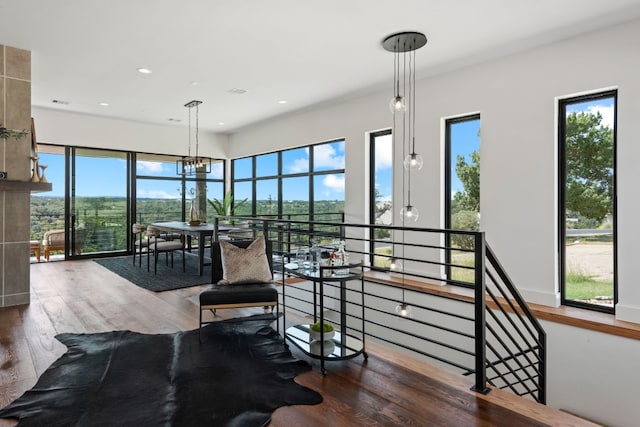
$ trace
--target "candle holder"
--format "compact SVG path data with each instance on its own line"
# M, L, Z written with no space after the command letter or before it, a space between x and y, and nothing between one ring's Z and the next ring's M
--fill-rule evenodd
M39 182L42 183L46 183L48 182L45 175L45 169L49 166L45 165L39 165L40 170L41 168L41 173L39 176Z

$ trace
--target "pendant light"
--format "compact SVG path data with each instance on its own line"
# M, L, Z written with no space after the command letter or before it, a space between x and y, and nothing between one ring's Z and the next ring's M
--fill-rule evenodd
M412 307L406 303L402 302L396 306L396 312L400 317L411 318L413 317ZM403 295L404 293L404 288L403 290ZM404 300L404 295L403 297L403 302Z
M407 173L407 203L400 212L402 216L415 222L419 217L419 210L411 204L411 172L420 170L423 166L423 157L415 152L415 51L427 44L427 39L424 34L417 32L401 32L390 35L383 40L382 45L384 49L394 54L394 94L390 103L390 109L394 115L394 126L393 135L394 141L401 140L403 152L403 165ZM402 113L402 132L399 136L396 127L396 118ZM405 157L406 150L412 151Z
M404 226L405 220L417 221L419 217L419 210L411 204L411 171L419 171L423 166L423 159L415 150L415 51L427 44L427 39L424 34L416 32L402 32L388 35L382 42L384 49L394 54L394 69L393 96L389 104L393 117L393 127L392 136L396 147L396 141L401 141L402 145L403 168L407 175L403 182L403 200L404 198L404 183L407 182L406 203L400 211L402 222L402 257L391 256L390 271L400 272L402 276L402 299L395 309L397 315L407 318L412 318L412 307L405 301L405 281L404 266L402 262L404 258ZM397 122L401 115L401 132L398 132ZM410 148L410 154L405 155Z
M193 100L184 105L189 109L189 121L188 125L189 129L188 138L188 154L180 160L176 161L176 174L183 176L193 176L199 174L207 174L211 173L211 168L212 162L211 158L199 156L199 106L203 101ZM192 124L192 111L195 107L195 156L191 156Z

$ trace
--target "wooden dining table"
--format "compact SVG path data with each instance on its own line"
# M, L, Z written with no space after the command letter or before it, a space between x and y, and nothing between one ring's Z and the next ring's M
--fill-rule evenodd
M163 231L175 233L179 233L186 236L198 237L198 271L199 275L203 275L204 263L204 255L205 247L204 242L206 237L211 236L214 241L219 240L220 233L227 233L235 228L225 225L218 225L217 230L213 223L204 223L197 225L191 225L187 223L179 221L167 221L165 222L154 222L152 225Z

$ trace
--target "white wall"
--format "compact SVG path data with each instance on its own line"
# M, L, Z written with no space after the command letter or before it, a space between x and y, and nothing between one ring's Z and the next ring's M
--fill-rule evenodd
M423 155L425 163L412 193L412 201L421 211L419 227L440 227L442 204L442 118L476 112L481 112L481 228L486 232L488 242L524 296L531 302L554 306L559 304L557 272L557 183L556 98L616 87L619 91L617 136L618 270L619 301L615 311L618 319L640 323L640 286L637 286L640 230L640 198L637 193L640 171L636 164L640 156L640 101L640 50L635 46L640 38L640 21L636 21L421 81L417 84L417 152ZM640 381L640 342L547 322L549 357L548 404L617 426L636 426L638 416L637 387ZM391 127L391 117L387 109L391 89L352 100L284 117L243 130L230 137L229 156L233 158L344 137L347 149L345 210L348 221L365 222L367 163L366 141L368 132ZM418 63L429 56L428 46L416 54ZM400 179L394 191L400 194ZM400 148L396 148L396 157L401 158Z
M548 363L547 382L547 402L551 406L569 411L609 426L626 427L636 427L640 418L640 406L638 402L638 386L640 379L640 341L573 327L556 323L542 321L543 326L547 333L547 357Z
M491 246L522 293L529 301L553 306L558 304L556 205L556 98L600 89L617 88L619 92L618 115L618 267L619 303L616 308L616 318L640 323L640 289L637 285L640 231L640 198L637 193L640 171L636 164L640 156L640 119L640 51L636 46L640 36L640 21L636 21L421 81L417 84L417 151L425 158L425 165L415 183L412 201L421 211L420 227L440 227L442 190L442 118L477 112L481 113L481 197L482 227ZM640 382L640 342L547 322L549 357L549 404L618 426L633 426L638 418L637 386ZM392 90L388 89L359 98L283 117L245 129L229 137L205 134L201 139L204 155L233 158L341 138L346 139L346 221L365 222L368 132L391 127L388 105ZM183 128L156 126L34 108L37 138L44 142L184 155L186 136ZM428 45L417 53L417 63L428 60L429 50ZM392 74L392 58L390 54L388 71ZM397 148L396 157L401 158L401 148Z
M38 142L64 145L113 149L152 153L176 155L186 155L188 148L188 131L185 127L156 125L89 115L66 112L52 109L33 107L32 112ZM199 152L203 155L218 158L227 158L228 137L224 135L199 131ZM196 149L192 139L192 152Z
M619 300L617 318L640 323L640 287L634 285L636 278L634 263L638 253L636 241L640 230L634 217L640 206L634 187L638 177L635 159L640 158L640 147L635 137L640 131L640 105L636 100L640 94L640 84L636 74L640 66L640 55L634 44L640 37L640 20L420 81L417 85L417 151L425 158L425 166L413 180L412 202L421 212L419 227L440 227L442 210L442 118L476 112L481 112L481 227L487 234L488 241L525 297L532 302L553 306L559 305L557 262L557 187L556 98L616 87L619 91L618 120L618 260ZM365 221L367 162L366 144L368 132L391 127L392 118L387 109L391 89L352 100L287 116L245 129L230 137L229 154L231 158L266 152L344 137L347 143L346 188L346 216L348 221ZM428 46L418 52L418 63L429 54ZM401 195L401 175L397 174L395 193ZM402 158L401 148L396 147L396 158Z

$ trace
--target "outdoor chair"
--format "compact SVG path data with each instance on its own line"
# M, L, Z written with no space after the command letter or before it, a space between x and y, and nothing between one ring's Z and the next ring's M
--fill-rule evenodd
M65 251L65 229L57 229L55 230L50 230L44 233L42 244L44 251L44 257L46 261L50 261L50 255L52 251ZM75 229L75 254L79 255L84 247L87 234L87 230L82 227Z

